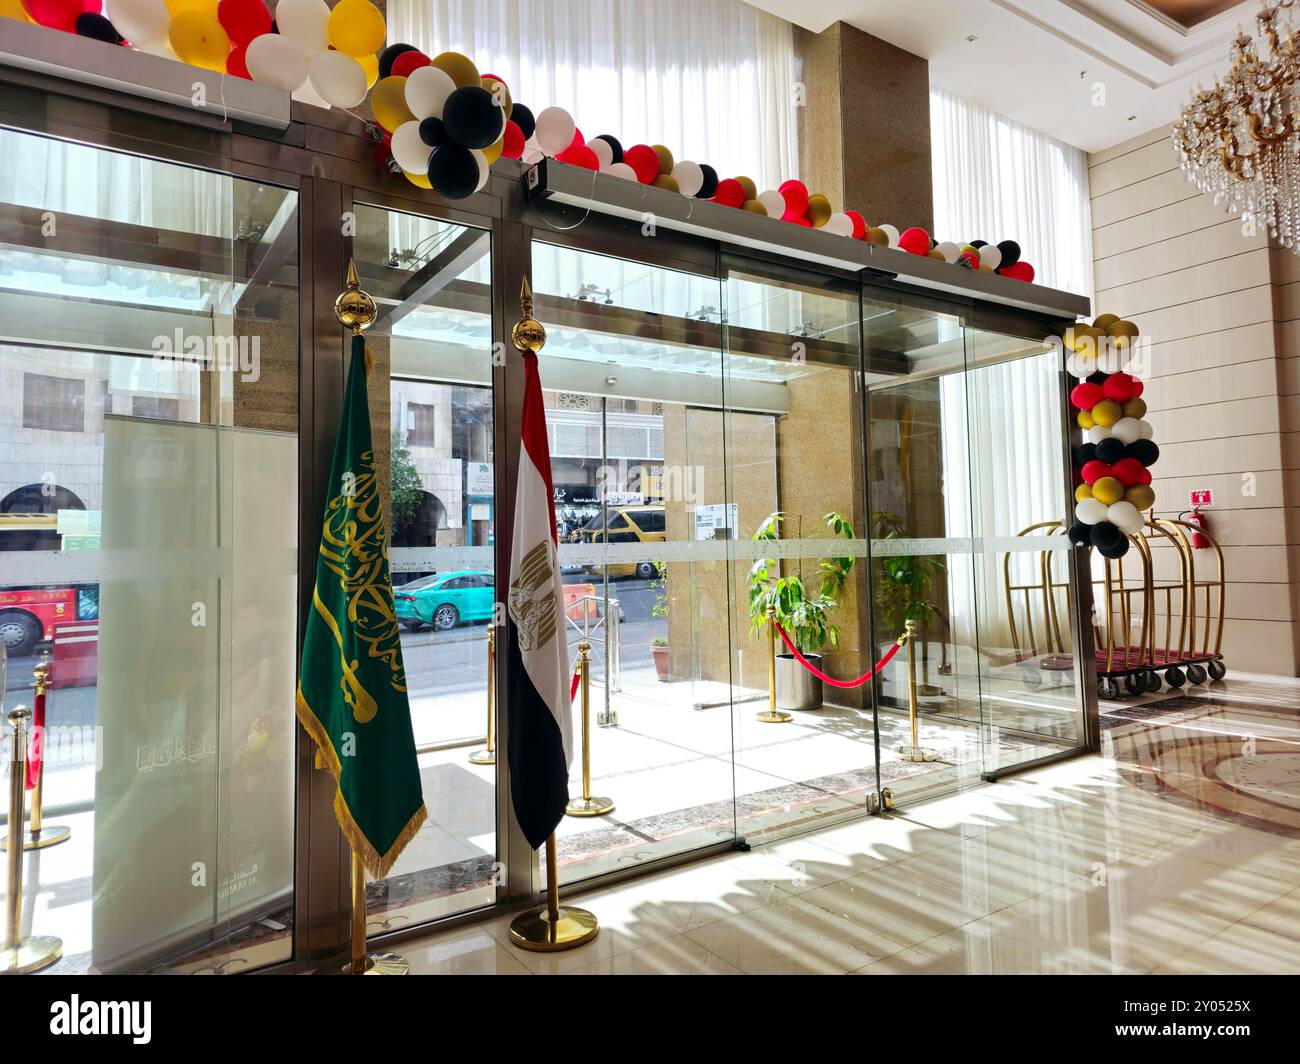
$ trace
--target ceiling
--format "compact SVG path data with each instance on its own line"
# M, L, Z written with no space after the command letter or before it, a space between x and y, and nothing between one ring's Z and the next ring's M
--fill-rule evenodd
M1196 83L1208 83L1227 68L1228 45L1239 25L1252 32L1259 0L921 0L749 0L753 5L818 33L839 19L929 60L931 82L1090 152L1100 150L1173 120Z

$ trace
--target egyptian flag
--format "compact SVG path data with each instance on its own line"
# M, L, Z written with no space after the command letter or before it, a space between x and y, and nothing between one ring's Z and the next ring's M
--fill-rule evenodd
M527 840L535 850L543 845L563 817L568 800L568 771L572 756L571 695L561 576L558 560L550 458L537 355L523 351L525 371L520 454L511 558L508 615L507 753L514 810Z

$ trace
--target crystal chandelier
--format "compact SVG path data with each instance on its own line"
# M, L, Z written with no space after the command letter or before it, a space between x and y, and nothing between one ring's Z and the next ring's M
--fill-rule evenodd
M1231 46L1231 71L1210 90L1197 90L1173 127L1172 140L1181 155L1181 168L1193 185L1231 213L1243 213L1267 225L1271 238L1300 254L1300 113L1300 51L1290 23L1295 0L1265 0L1256 18L1258 40L1268 48L1264 57L1254 39L1240 31Z

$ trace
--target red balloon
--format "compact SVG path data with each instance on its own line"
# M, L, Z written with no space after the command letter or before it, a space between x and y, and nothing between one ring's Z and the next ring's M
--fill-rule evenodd
M1075 386L1070 395L1071 401L1076 408L1086 411L1090 410L1105 398L1102 387L1096 384L1085 381Z
M1153 477L1150 471L1144 468L1141 477L1137 483L1148 486L1152 483Z
M813 228L813 225L811 221L805 217L783 217L783 220L796 225L809 228Z
M1126 487L1134 486L1141 483L1145 470L1141 463L1135 458L1127 457L1119 460L1112 467L1112 475Z
M555 157L560 162L595 171L599 170L599 160L593 149L583 144L574 144Z
M1034 268L1028 263L1022 260L1014 263L1009 266L1001 268L998 272L1003 276L1028 283L1032 283L1035 276Z
M852 236L854 239L865 240L868 226L865 217L858 212L853 210L849 210L844 212L847 217L853 222L853 229Z
M581 130L575 127L575 136L569 147L570 148L585 146L586 143L585 138Z
M965 263L972 269L978 271L980 267L979 256L968 252L960 254L958 261L960 263Z
M230 75L252 80L246 64L246 56L247 44L237 44L229 54L226 63L226 72Z
M92 7L79 0L22 0L22 4L28 15L39 25L68 32L75 32L75 24L77 16L87 11L97 13L101 10L98 1Z
M234 46L245 46L256 37L271 32L271 16L262 0L219 0L217 11L218 20ZM238 76L249 77L246 71Z
M1097 460L1093 460L1084 464L1081 471L1084 482L1091 485L1101 478L1112 476L1112 467L1106 463Z
M649 145L639 144L625 150L623 161L633 169L639 182L645 184L651 184L659 174L659 156Z
M1133 377L1126 373L1121 372L1109 375L1101 386L1103 390L1105 399L1121 403L1126 402L1135 395L1134 387L1137 383Z
M930 235L923 229L919 227L911 227L901 234L899 240L899 247L913 254L920 255L927 255L932 245Z
M778 191L785 200L786 208L782 220L791 221L805 216L808 208L809 192L806 186L802 182L795 180L788 180L780 185Z
M430 64L430 58L418 50L401 53L393 62L391 74L395 76L407 77L416 69Z
M502 158L519 159L525 149L525 138L520 127L512 120L508 120L505 129L502 153Z
M745 188L735 179L727 178L719 182L713 201L723 205L735 208L741 208L745 200Z

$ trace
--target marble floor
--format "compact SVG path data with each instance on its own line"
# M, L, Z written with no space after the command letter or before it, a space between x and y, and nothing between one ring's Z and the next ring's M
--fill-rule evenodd
M452 974L779 974L1175 974L1300 973L1300 680L1241 676L1213 686L1102 705L1103 751L933 801L904 805L892 816L853 821L581 895L576 902L598 914L603 930L591 944L563 955L530 954L508 945L509 916L407 942L402 948L417 972Z

